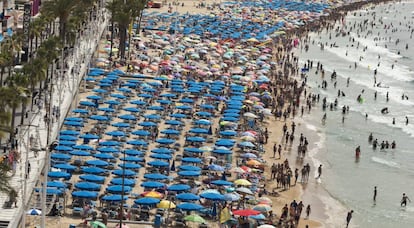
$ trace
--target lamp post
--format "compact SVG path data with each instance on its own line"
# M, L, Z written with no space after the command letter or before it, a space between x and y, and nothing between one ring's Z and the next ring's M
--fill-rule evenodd
M52 97L54 84L53 81L53 72L51 75L50 83L51 82L49 94L49 106L47 112L48 119L44 121L46 121L47 131L46 147L45 156L45 166L44 171L45 169L44 175L44 179L42 189L42 207L41 228L45 228L46 227L45 223L46 215L46 201L47 193L46 195L47 187L47 183L48 179L47 174L49 170L49 165L50 157L49 159L50 153L50 147L49 149L50 143L50 135L52 122L51 121L51 110L53 102Z

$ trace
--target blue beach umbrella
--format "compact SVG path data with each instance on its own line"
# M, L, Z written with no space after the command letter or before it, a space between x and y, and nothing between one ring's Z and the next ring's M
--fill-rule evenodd
M160 138L156 140L157 143L162 144L171 144L175 143L175 140L166 138Z
M116 141L102 141L98 143L100 144L98 145L108 147L115 146L119 146L120 144L120 142Z
M52 159L61 160L69 160L71 159L71 155L58 153L53 153L51 156Z
M141 156L145 154L144 152L134 149L128 149L124 150L124 153L130 156Z
M83 175L79 176L80 179L85 181L99 183L103 183L105 181L105 177L101 176L86 174L87 175Z
M192 163L200 163L203 161L199 158L191 157L186 157L182 159L183 162Z
M112 113L116 111L115 109L107 107L101 107L97 109L100 111L102 111L106 113Z
M206 140L205 138L199 137L188 137L187 136L186 141L193 142L205 142Z
M89 118L100 121L105 121L109 120L109 117L100 115L94 115Z
M71 151L74 149L71 147L58 145L53 149L56 151Z
M165 121L165 124L174 125L184 125L184 123L180 121L176 120L169 120Z
M141 168L141 165L134 163L122 163L118 165L120 168L131 169L137 169Z
M136 204L141 205L154 205L159 203L160 201L160 199L149 197L145 197L143 198L137 199L133 202Z
M137 130L132 132L131 133L131 134L139 136L148 136L152 134L148 131L146 130Z
M82 114L86 114L90 112L86 109L75 109L73 110L72 111L72 112Z
M66 121L81 122L83 122L83 118L70 116L71 117L66 117L65 120Z
M157 159L168 160L172 159L172 156L168 154L161 154L153 153L155 154L151 154L150 157L153 158Z
M136 117L133 115L129 114L125 114L117 117L124 120L136 120Z
M77 139L77 137L68 135L60 135L59 138L59 140L66 141L76 141Z
M215 180L210 183L218 186L232 186L233 184L234 183L222 180Z
M127 108L123 108L123 110L134 113L137 113L141 111L141 109L133 107L125 107Z
M98 100L102 99L102 97L97 95L92 95L85 97L88 99L94 100Z
M148 110L161 111L165 110L164 109L163 107L159 106L152 106L148 107Z
M222 149L216 149L212 151L212 153L223 154L230 154L234 153L230 150Z
M153 122L145 121L143 122L142 122L138 124L139 126L148 127L153 127L157 126L157 124Z
M97 153L99 154L94 154L93 157L100 159L114 159L115 157L109 153Z
M86 191L74 191L73 193L72 191L72 196L76 198L80 198L91 199L97 198L98 194L98 192Z
M86 144L81 144L83 145L77 145L73 146L73 149L82 150L94 150L94 149L93 147Z
M173 191L177 192L190 190L192 188L188 185L184 184L172 184L174 185L170 185L167 189L169 191Z
M242 142L238 144L240 147L248 147L252 148L256 147L253 143L246 141L244 142Z
M188 116L186 114L178 113L173 113L175 114L171 114L170 117L179 118L185 118Z
M80 101L80 103L79 104L83 106L88 106L93 107L97 105L93 102L89 101Z
M136 146L144 146L148 145L148 142L147 142L140 140L131 140L127 141L127 143L128 144Z
M178 174L179 176L190 177L195 177L201 175L201 172L197 171L179 171Z
M126 134L124 132L120 131L109 131L111 132L106 132L105 134L110 136L121 137L126 136Z
M196 112L195 114L199 116L206 117L210 117L213 115L209 112Z
M201 128L193 128L189 130L190 133L201 134L207 134L209 133L207 129Z
M88 133L86 134L80 135L80 138L89 139L99 139L100 137L100 136L93 134Z
M147 102L139 100L134 100L129 102L131 103L129 104L142 105L146 105L147 103Z
M93 182L79 182L75 184L75 188L82 190L95 191L100 191L101 187L101 185Z
M217 171L225 171L224 167L214 164L212 164L208 166L209 171L210 170Z
M111 185L113 186L108 186L106 189L107 192L110 193L119 194L123 192L128 194L129 193L131 192L132 188L129 186L115 185Z
M107 100L103 103L111 105L119 105L122 103L120 101L114 100Z
M163 148L156 148L151 150L151 152L155 153L164 154L170 154L174 152L173 150L167 148L161 147Z
M130 126L130 124L129 123L121 122L116 122L118 123L113 123L112 126L119 128L129 128Z
M162 134L173 135L177 135L181 133L180 131L172 129L165 129L167 130L162 130L161 132Z
M78 150L74 150L76 151L70 151L69 154L76 156L90 156L91 154L90 152L86 151Z
M224 196L220 194L216 193L204 193L200 194L200 197L204 198L209 200L218 201L224 200Z
M131 170L125 169L119 169L115 170L111 173L117 176L126 176L130 177L138 175L137 174L137 173Z
M91 174L105 175L107 171L108 170L97 167L83 167L81 171L84 173Z
M163 180L168 179L168 176L158 173L147 173L149 174L144 174L144 178L154 180Z
M186 165L182 165L178 167L180 170L189 171L201 171L201 168L196 166Z
M150 188L161 188L165 186L165 184L160 182L154 181L146 181L148 182L143 182L141 183L141 187Z
M115 178L111 180L111 184L117 185L121 185L123 184L127 186L133 186L135 185L135 181L134 179L126 178Z
M154 167L168 167L169 165L169 163L164 161L158 160L154 160L147 163L147 164Z
M60 135L65 135L76 136L80 135L80 132L79 131L69 130L62 130L61 132L60 130Z
M54 171L56 172L48 172L48 177L55 178L60 178L69 179L71 176L71 174L66 172L60 172Z
M72 147L72 146L76 145L76 142L74 141L59 141L58 144L59 145Z
M120 151L116 148L112 147L100 147L96 149L98 150L97 151L101 152L102 153L116 153Z
M227 131L221 131L219 134L223 136L236 136L237 134L237 132L235 131L229 130L225 130Z
M184 147L184 152L195 153L204 153L204 151L199 148L190 147L186 147L185 149Z
M177 208L178 208L184 211L198 211L204 208L204 207L198 204L192 203L182 203L178 205L177 204Z
M123 157L119 159L123 161L134 162L142 162L144 159L142 157L128 156L124 158Z
M181 106L177 106L174 108L181 110L190 110L194 108L192 106L184 105L179 105Z
M185 201L195 201L200 199L200 197L192 193L181 193L176 196L176 197L178 200Z
M211 125L211 121L204 119L200 119L195 121L194 120L194 124L199 125Z
M128 196L123 196L122 198L122 195L106 195L103 197L102 198L103 201L118 202L123 200L127 200L128 198Z
M77 167L66 163L61 163L59 164L55 164L53 167L55 168L62 169L70 171L74 171Z
M48 181L47 183L47 187L62 188L66 188L67 186L66 184L60 181Z
M87 160L85 163L88 165L96 166L100 166L104 167L109 165L109 163L105 161L99 160Z

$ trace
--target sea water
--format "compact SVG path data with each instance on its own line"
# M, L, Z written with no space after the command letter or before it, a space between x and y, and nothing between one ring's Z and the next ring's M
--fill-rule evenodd
M305 113L298 129L310 138L310 151L305 162L312 162L314 172L320 164L323 164L323 174L321 180L312 180L308 187L312 189L304 197L311 202L318 202L324 205L325 213L314 216L324 221L326 227L344 227L347 211L355 210L350 227L414 227L414 41L410 36L411 32L407 24L414 28L414 2L410 2L390 3L348 13L344 24L349 26L366 20L372 21L374 11L377 24L371 29L372 33L367 35L367 31L357 33L355 29L345 36L339 35L330 30L331 40L325 30L320 34L311 34L311 40L315 40L314 45L310 44L308 52L301 48L296 49L302 64L308 59L313 60L313 67L307 75L308 84L312 87L311 92L320 95L320 101L310 114ZM390 144L394 139L397 145L397 149L374 150L368 142L370 132L380 142L387 140ZM325 96L329 104L338 98L338 108L331 111L328 106L326 124L322 125L322 100ZM322 63L325 70L325 79L328 83L328 89L321 89L321 73L315 74L317 61ZM406 193L413 201L404 208L400 207L401 193ZM335 69L337 76L337 88L333 86L330 76ZM345 104L350 110L342 124L342 108ZM392 24L397 31L385 33L384 25ZM361 146L361 156L358 161L355 157L356 146ZM378 189L377 202L373 203L373 190L375 185ZM374 69L377 69L376 80L380 87L374 86ZM344 97L337 97L338 88L345 93ZM388 106L389 114L382 114L380 110ZM356 102L358 94L364 99L363 103ZM328 43L322 51L319 42ZM408 96L408 100L401 98L403 93ZM405 119L406 115L410 122L406 126ZM378 37L385 37L388 39L374 40ZM382 18L383 24L378 23L378 18ZM346 86L348 77L350 81L349 87ZM373 98L377 90L377 100ZM385 100L388 91L389 101ZM341 22L336 26L344 26ZM350 43L350 38L356 41ZM398 38L400 44L395 44ZM359 48L355 49L358 41ZM353 66L357 62L357 69Z

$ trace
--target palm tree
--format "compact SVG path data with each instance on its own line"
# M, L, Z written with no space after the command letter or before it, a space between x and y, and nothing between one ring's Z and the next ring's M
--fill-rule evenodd
M37 58L31 59L29 63L25 64L23 67L23 74L27 76L29 81L30 90L31 98L31 111L33 108L34 96L33 96L35 89L36 84L40 82L40 85L42 81L46 79L47 67L47 63L43 57L42 59L39 55Z
M38 39L42 36L42 32L44 31L46 27L46 23L43 17L41 17L31 22L30 27L30 35L29 33L30 41L30 53L33 53L33 39L35 39L35 48L39 47L38 46Z
M140 15L140 13L145 6L145 0L113 0L113 2L107 3L106 8L111 12L112 20L118 25L119 33L120 47L119 45L120 57L123 60L125 60L126 42L127 35L127 31L129 24L133 22L134 18Z
M9 194L13 192L14 189L11 187L10 182L10 176L8 175L8 171L10 171L10 167L3 163L1 163L0 166L0 192L9 193Z
M29 80L27 76L21 72L17 72L10 77L8 77L6 81L8 86L8 88L13 95L8 96L4 98L7 105L9 107L12 109L12 113L10 127L11 129L15 129L14 128L15 124L16 111L19 106L20 105L24 105L27 103L29 90L27 88L29 84ZM11 142L13 138L14 140L14 130L10 131L10 136Z
M0 87L0 98L1 96L0 103L0 138L4 137L4 133L11 133L12 129L9 125L10 123L11 118L11 114L8 107L8 103L6 98L10 96L15 96L12 92L8 87Z
M0 86L1 87L3 86L4 76L4 75L6 68L10 68L11 65L13 65L13 58L12 53L8 50L2 45L0 48Z
M63 42L65 44L66 27L70 16L73 11L81 1L79 0L50 0L52 1L47 1L43 3L43 5L40 12L48 17L57 18L59 19L59 36Z

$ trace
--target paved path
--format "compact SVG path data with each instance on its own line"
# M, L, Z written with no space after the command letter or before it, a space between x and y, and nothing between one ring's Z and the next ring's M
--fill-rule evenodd
M17 208L6 209L2 209L2 213L0 213L0 221L10 221L9 225L0 227L6 227L13 228L18 227L22 214L31 208L23 208L22 201L24 181L27 183L27 193L26 202L28 202L30 197L37 182L39 181L40 173L45 164L45 151L40 151L36 158L33 151L29 151L30 146L28 142L30 135L34 135L38 148L46 148L47 132L47 128L43 118L47 111L43 107L34 114L30 116L30 120L22 126L18 134L19 140L19 150L21 154L21 160L17 165L16 171L11 180L11 186L18 191L18 199ZM72 102L78 91L79 85L83 77L87 72L89 63L102 34L105 29L109 19L109 15L103 12L98 12L97 20L90 23L89 28L90 33L85 35L78 41L72 54L67 59L68 70L64 77L55 77L53 83L52 106L55 105L59 107L62 114L59 120L54 122L51 128L50 137L52 143L57 136L67 112L71 109ZM25 175L25 166L26 156L28 156L28 160L31 166L30 174L26 180ZM8 194L0 193L0 206L3 206L5 202L9 200ZM71 74L73 67L75 73Z

